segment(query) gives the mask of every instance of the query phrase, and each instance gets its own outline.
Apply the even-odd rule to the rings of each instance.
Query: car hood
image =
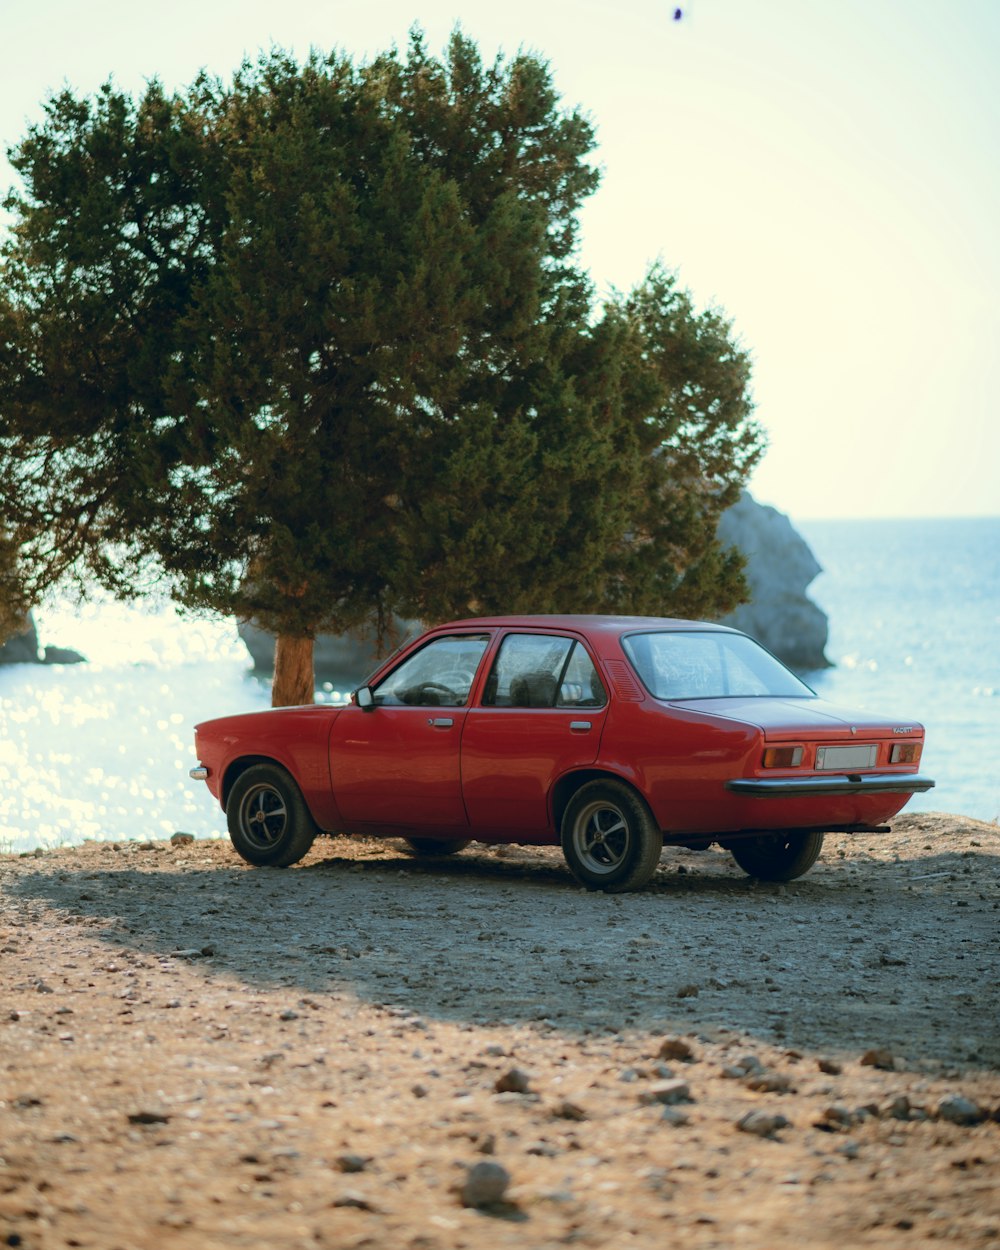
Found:
[[[836,706],[817,698],[759,697],[737,697],[678,701],[671,705],[757,726],[769,741],[788,741],[809,737],[821,737],[827,740],[896,737],[922,734],[922,726],[918,723]]]

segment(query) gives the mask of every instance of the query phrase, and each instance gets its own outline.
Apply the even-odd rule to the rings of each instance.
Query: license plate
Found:
[[[877,745],[858,745],[821,747],[817,749],[816,770],[856,771],[875,767],[877,759]]]

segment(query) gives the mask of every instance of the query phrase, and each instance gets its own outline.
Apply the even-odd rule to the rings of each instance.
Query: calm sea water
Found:
[[[909,809],[950,811],[990,821],[1000,820],[1000,518],[978,519],[807,522],[796,525],[825,570],[810,587],[810,595],[827,613],[831,622],[828,657],[836,667],[807,679],[817,692],[832,701],[918,720],[927,727],[927,744],[920,769],[937,780],[937,789],[911,799]]]
[[[193,723],[214,715],[269,706],[268,686],[248,674],[249,660],[231,621],[186,621],[170,608],[136,610],[108,603],[77,608],[54,604],[37,614],[43,642],[74,647],[87,655],[90,663],[69,667],[14,666],[0,669],[0,849],[24,850],[91,839],[160,838],[180,829],[204,836],[225,834],[224,818],[201,783],[190,782]],[[831,701],[924,722],[929,734],[922,770],[937,778],[938,789],[911,800],[911,808],[952,811],[988,820],[1000,819],[1000,519],[994,520],[805,523],[798,527],[825,569],[810,591],[831,618],[829,657],[837,666],[808,678],[816,690]]]

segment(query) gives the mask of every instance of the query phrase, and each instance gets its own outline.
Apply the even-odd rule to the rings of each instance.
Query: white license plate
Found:
[[[875,767],[877,759],[877,745],[858,745],[821,747],[817,749],[816,762],[816,770],[856,771]]]

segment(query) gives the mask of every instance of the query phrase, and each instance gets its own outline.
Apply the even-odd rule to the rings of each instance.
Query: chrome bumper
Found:
[[[759,797],[772,797],[859,794],[909,794],[926,792],[935,786],[934,780],[918,775],[869,775],[851,774],[825,777],[812,776],[805,777],[755,778],[736,779],[726,782],[726,789],[734,793]]]
[[[205,767],[200,765],[189,770],[189,775],[192,779],[200,781],[207,781],[209,774],[209,770]]]

